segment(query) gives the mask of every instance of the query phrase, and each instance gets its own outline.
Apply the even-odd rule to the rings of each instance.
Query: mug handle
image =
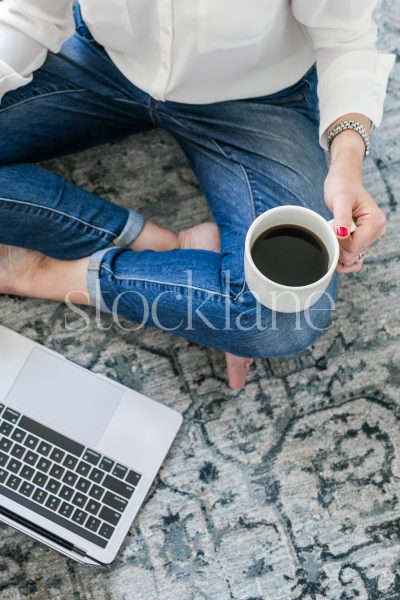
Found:
[[[354,221],[352,221],[350,229],[350,233],[354,233],[356,231],[357,227]],[[329,219],[328,223],[332,228],[333,230],[334,228],[334,219],[330,220]]]

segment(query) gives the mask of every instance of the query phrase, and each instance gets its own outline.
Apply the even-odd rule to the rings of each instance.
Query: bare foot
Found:
[[[178,233],[179,247],[182,248],[202,249],[220,252],[220,240],[219,229],[215,223],[204,223],[189,229],[184,230]],[[233,355],[229,353],[225,353],[228,381],[229,386],[233,389],[241,389],[245,386],[248,373],[254,361],[253,359],[244,358]]]
[[[22,296],[41,298],[63,302],[67,300],[76,304],[91,304],[87,289],[86,280],[89,258],[67,261],[51,258],[39,252],[11,246],[0,244],[0,294],[10,294]]]
[[[34,251],[12,246],[0,244],[0,294],[9,294],[28,295],[30,284],[34,278],[37,271],[46,259],[43,254]]]
[[[133,250],[140,251],[146,250],[165,251],[182,248],[189,249],[205,249],[220,252],[220,240],[219,231],[217,225],[211,222],[198,225],[181,231],[177,233],[159,226],[149,221],[146,221],[142,230],[139,235],[130,246]]]
[[[225,356],[226,362],[229,387],[233,389],[241,389],[245,386],[248,374],[251,367],[254,362],[254,359],[245,358],[239,357],[225,352]]]

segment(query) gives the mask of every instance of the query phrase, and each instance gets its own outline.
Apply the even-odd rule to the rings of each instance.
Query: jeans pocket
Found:
[[[314,92],[316,92],[316,79],[315,68],[314,64],[303,77],[295,83],[277,92],[256,98],[252,99],[252,100],[272,105],[276,105],[286,107],[312,108],[315,103]]]

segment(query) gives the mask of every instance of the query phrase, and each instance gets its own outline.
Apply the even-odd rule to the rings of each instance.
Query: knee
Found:
[[[0,162],[0,192],[3,197],[9,194],[11,189],[14,190],[19,189],[21,182],[21,179],[23,183],[25,171],[33,168],[28,165],[20,164],[22,165],[14,164],[5,164]]]
[[[307,311],[299,313],[280,313],[274,312],[260,305],[249,292],[249,296],[236,304],[234,308],[234,327],[230,330],[226,340],[226,346],[225,350],[239,356],[255,358],[269,358],[294,354],[302,352],[308,348],[329,328],[334,308],[334,300],[332,295],[323,298]]]
[[[292,323],[284,325],[281,324],[261,329],[254,328],[247,330],[234,330],[226,340],[224,350],[238,356],[245,357],[263,359],[288,356],[303,352],[311,346],[326,330],[316,329],[303,323],[298,326]]]
[[[0,164],[0,195],[5,198],[36,202],[38,198],[43,202],[43,198],[51,196],[53,190],[57,191],[61,189],[61,180],[57,175],[47,172],[33,164],[25,163]],[[46,177],[42,177],[45,172]]]

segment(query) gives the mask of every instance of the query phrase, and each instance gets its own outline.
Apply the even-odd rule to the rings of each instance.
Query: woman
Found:
[[[395,56],[376,52],[376,28],[371,16],[376,0],[187,0],[81,0],[81,10],[75,5],[75,34],[71,0],[9,0],[0,6],[0,240],[2,245],[0,292],[92,304],[138,323],[146,323],[227,352],[228,376],[232,387],[242,387],[252,358],[285,355],[307,348],[329,323],[338,284],[337,275],[310,315],[273,314],[267,308],[258,306],[244,283],[243,248],[247,229],[256,216],[271,207],[287,203],[307,206],[328,217],[331,210],[342,250],[338,273],[359,272],[367,248],[385,231],[385,218],[362,184],[362,165],[371,126],[380,124],[388,76]],[[189,159],[216,221],[177,234],[145,221],[142,216],[79,189],[63,179],[28,163],[66,153],[154,127],[162,127],[173,135]],[[331,164],[328,172],[323,151],[330,136]],[[359,227],[354,235],[349,234],[352,218]]]

